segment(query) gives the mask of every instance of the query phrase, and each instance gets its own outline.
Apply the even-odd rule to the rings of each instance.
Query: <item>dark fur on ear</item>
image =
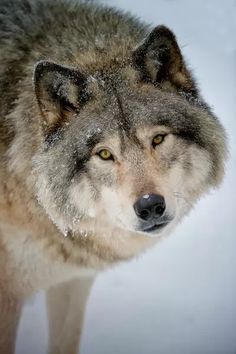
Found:
[[[78,113],[81,108],[89,98],[87,90],[87,76],[79,70],[59,65],[52,62],[45,61],[41,61],[36,64],[34,74],[34,80],[35,92],[41,113],[44,119],[44,129],[52,131],[56,127],[60,127],[64,122],[70,118],[71,114]]]
[[[140,72],[142,81],[150,82],[164,86],[164,84],[169,83],[179,91],[183,91],[190,94],[195,97],[198,95],[196,85],[189,72],[186,66],[174,34],[166,26],[156,26],[144,41],[133,53],[133,63],[135,67]]]

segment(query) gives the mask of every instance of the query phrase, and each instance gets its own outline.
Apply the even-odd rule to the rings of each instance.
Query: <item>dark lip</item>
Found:
[[[153,226],[143,229],[143,232],[152,232],[158,230],[159,230],[165,227],[169,222],[165,222],[158,224],[154,224]]]

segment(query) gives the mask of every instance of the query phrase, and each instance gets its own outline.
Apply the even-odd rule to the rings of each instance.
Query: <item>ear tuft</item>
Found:
[[[189,71],[188,71],[179,47],[176,40],[175,36],[171,30],[164,26],[156,26],[144,41],[133,53],[133,64],[140,73],[142,81],[151,82],[154,84],[158,84],[162,86],[169,84],[177,90],[197,95],[197,89]]]
[[[34,84],[37,101],[44,120],[44,124],[51,130],[53,127],[61,125],[64,121],[68,120],[69,116],[73,113],[77,113],[88,99],[87,84],[87,76],[82,72],[76,69],[63,66],[47,61],[40,61],[35,65],[34,76]]]

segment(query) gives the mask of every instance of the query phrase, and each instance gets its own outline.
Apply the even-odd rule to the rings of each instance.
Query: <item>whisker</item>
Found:
[[[191,207],[192,207],[192,203],[187,200],[186,197],[185,197],[179,192],[173,192],[173,194],[176,199],[180,199],[184,201],[186,204],[187,205]]]

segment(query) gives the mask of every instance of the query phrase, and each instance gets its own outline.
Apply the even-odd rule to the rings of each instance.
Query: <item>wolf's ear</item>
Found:
[[[133,53],[133,58],[132,58],[134,66],[138,69],[141,75],[141,80],[163,86],[168,83],[175,87],[179,91],[183,91],[187,93],[191,93],[192,95],[197,96],[197,89],[189,71],[187,69],[179,47],[174,34],[166,26],[157,26],[137,49]]]
[[[69,119],[70,115],[79,111],[83,105],[88,99],[88,93],[86,89],[87,81],[87,76],[83,73],[76,69],[62,66],[49,61],[41,61],[36,64],[34,74],[34,78],[35,92],[39,107],[43,116],[46,129],[52,130],[55,127],[59,126]]]

